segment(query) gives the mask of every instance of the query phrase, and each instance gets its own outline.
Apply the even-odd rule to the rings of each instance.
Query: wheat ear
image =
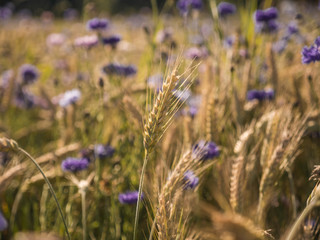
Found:
[[[174,94],[178,92],[175,88],[181,76],[177,76],[177,70],[180,65],[179,60],[177,60],[177,63],[174,67],[171,73],[169,73],[153,105],[152,109],[147,118],[147,120],[144,126],[144,141],[145,155],[144,159],[141,173],[140,177],[138,198],[136,208],[135,220],[134,227],[133,240],[137,239],[136,238],[136,232],[138,224],[139,216],[139,208],[140,200],[142,192],[144,180],[144,176],[147,164],[149,157],[149,155],[153,150],[156,144],[161,138],[169,126],[172,121],[174,115],[182,105],[184,101],[180,101],[179,98],[187,89],[189,89],[193,81],[194,80],[190,77],[198,66],[192,67],[188,67],[186,71],[182,75],[186,74],[191,69],[186,78],[181,84],[178,89],[182,91],[179,96]]]
[[[231,175],[230,182],[230,203],[232,208],[234,212],[241,212],[242,198],[243,187],[244,179],[245,161],[244,157],[240,156],[235,159],[232,165]]]
[[[170,110],[171,104],[172,93],[179,79],[179,78],[175,69],[172,74],[167,79],[163,85],[162,89],[158,95],[153,107],[152,111],[150,113],[147,121],[144,128],[144,144],[146,149],[151,150],[155,145],[159,138],[163,132],[163,128],[165,124],[165,119],[167,116],[168,110]]]

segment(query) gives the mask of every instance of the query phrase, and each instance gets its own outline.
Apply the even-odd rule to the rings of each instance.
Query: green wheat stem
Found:
[[[142,168],[140,179],[138,194],[138,196],[136,208],[135,218],[134,227],[133,240],[137,239],[136,238],[136,233],[138,225],[139,215],[139,209],[140,201],[142,193],[143,186],[144,180],[144,176],[148,160],[148,157],[149,153],[147,149],[145,151],[145,156]]]
[[[18,146],[18,150],[28,157],[34,164],[35,165],[42,175],[49,188],[51,193],[53,196],[57,206],[58,210],[63,222],[67,236],[69,240],[71,239],[70,236],[66,222],[62,212],[62,210],[55,193],[52,186],[50,182],[44,173],[41,167],[40,166],[30,154],[23,149],[19,147]]]

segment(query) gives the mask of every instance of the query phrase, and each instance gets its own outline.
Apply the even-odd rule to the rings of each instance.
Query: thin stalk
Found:
[[[144,160],[141,174],[140,179],[138,195],[137,203],[136,208],[135,220],[134,227],[133,240],[137,239],[136,238],[136,233],[138,224],[139,216],[139,209],[140,201],[142,193],[143,186],[144,180],[144,176],[148,160],[148,156],[149,154],[147,149],[145,149],[145,156]]]
[[[81,193],[81,197],[82,211],[82,222],[83,236],[83,240],[86,240],[87,227],[86,220],[86,192],[83,190],[81,190],[80,193]]]
[[[53,196],[57,206],[58,210],[63,222],[67,236],[68,239],[71,240],[67,225],[65,219],[63,215],[62,210],[55,193],[52,186],[50,182],[44,173],[41,167],[40,166],[30,154],[23,149],[19,147],[18,150],[29,158],[34,164],[40,172],[42,175],[49,188],[51,193]]]
[[[299,217],[295,222],[288,235],[286,239],[287,240],[291,240],[296,239],[295,237],[300,228],[300,227],[304,220],[314,207],[319,205],[319,203],[318,199],[314,199],[316,200],[314,201],[307,206],[306,207],[303,211]]]

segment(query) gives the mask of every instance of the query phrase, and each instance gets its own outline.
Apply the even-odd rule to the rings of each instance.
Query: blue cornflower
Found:
[[[88,159],[84,158],[77,158],[69,157],[63,161],[62,162],[61,167],[63,171],[77,172],[83,170],[87,169],[89,165],[89,163]]]
[[[278,10],[274,7],[269,8],[264,10],[256,10],[255,14],[254,15],[256,27],[256,31],[259,32],[264,32],[268,33],[270,32],[274,32],[278,30],[279,26],[276,20],[278,17]]]
[[[137,202],[138,198],[138,191],[131,191],[133,192],[128,192],[119,194],[118,198],[120,203],[125,204],[135,204]],[[142,200],[144,196],[144,195],[142,193],[141,198]]]
[[[218,10],[219,16],[224,17],[228,15],[234,14],[236,11],[236,6],[233,4],[226,2],[220,2],[217,8],[218,8]]]
[[[189,170],[187,170],[184,174],[184,189],[193,189],[197,186],[199,182],[199,178],[195,175],[193,171]]]
[[[5,219],[1,211],[0,212],[0,231],[1,231],[5,230],[8,226],[7,220]]]
[[[102,68],[103,72],[109,75],[117,75],[121,76],[126,77],[136,74],[137,70],[135,66],[133,65],[123,65],[114,63],[110,63]]]
[[[109,145],[97,144],[94,147],[94,151],[95,155],[99,157],[100,159],[109,158],[107,157],[112,157],[113,153],[114,155],[115,149],[111,146]]]
[[[178,4],[176,5],[178,9],[182,15],[187,14],[189,5],[189,0],[180,0],[176,3]]]
[[[190,9],[200,10],[202,8],[203,4],[202,5],[202,0],[179,0],[176,5],[178,9],[182,15],[186,15]]]
[[[117,44],[118,43],[121,41],[121,37],[117,35],[114,35],[109,37],[103,38],[102,39],[102,43],[105,45],[112,45],[110,46],[115,47]]]
[[[200,140],[193,148],[193,154],[198,155],[200,156],[203,161],[211,159],[215,157],[218,157],[220,154],[218,146],[213,142],[211,141],[207,142],[203,140]]]
[[[192,9],[200,10],[203,6],[202,0],[190,0],[190,5]]]
[[[92,18],[94,19],[89,20],[87,23],[87,29],[90,30],[94,30],[92,31],[99,30],[103,30],[107,29],[107,28],[109,24],[108,20],[106,19]]]
[[[81,97],[81,92],[77,89],[72,89],[74,90],[67,91],[64,93],[62,97],[59,101],[59,105],[62,107],[67,107],[68,105],[76,103]]]
[[[312,62],[320,61],[320,37],[317,37],[315,41],[314,40],[314,45],[310,46],[309,49],[306,45],[303,49],[302,52],[302,63],[304,64],[308,64]]]
[[[273,89],[261,90],[255,90],[255,89],[247,92],[247,100],[250,101],[255,100],[255,99],[260,101],[265,100],[272,100],[274,97],[274,91]]]
[[[22,84],[26,84],[24,85],[30,84],[34,82],[38,79],[39,75],[38,69],[34,66],[30,64],[23,64],[19,69],[19,74],[21,78]]]
[[[278,18],[278,12],[277,8],[273,7],[263,10],[256,10],[255,14],[255,18],[256,22],[267,22],[271,20],[274,20]]]

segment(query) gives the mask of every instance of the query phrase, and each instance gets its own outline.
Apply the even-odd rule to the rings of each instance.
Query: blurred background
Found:
[[[82,15],[85,9],[86,8],[99,9],[99,11],[108,14],[126,13],[130,13],[135,12],[140,9],[146,9],[151,7],[151,1],[147,0],[95,0],[91,1],[87,0],[10,0],[0,0],[0,16],[6,13],[8,9],[14,13],[23,14],[27,14],[35,16],[39,16],[45,11],[49,11],[53,13],[57,17],[63,17],[64,15],[72,10],[73,13],[77,12],[78,15]],[[168,4],[175,4],[176,0],[157,0],[158,7],[161,9],[165,2]],[[306,2],[314,4],[318,0],[295,0],[295,2]],[[237,1],[228,1],[240,4],[247,1],[245,0],[239,0]],[[281,2],[275,0],[272,2]],[[259,3],[263,1],[258,0]]]

